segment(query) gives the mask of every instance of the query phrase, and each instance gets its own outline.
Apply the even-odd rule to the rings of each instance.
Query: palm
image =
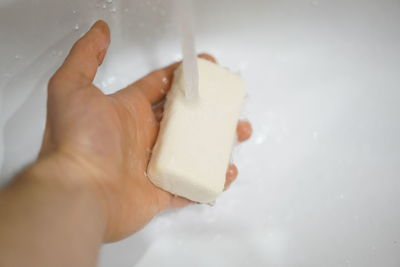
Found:
[[[44,141],[43,148],[47,148],[49,143],[69,143],[68,149],[72,152],[66,151],[75,161],[83,164],[88,163],[96,168],[94,177],[96,185],[108,200],[106,202],[112,214],[108,217],[113,219],[108,223],[113,226],[110,230],[111,240],[117,240],[139,229],[144,225],[156,214],[165,208],[172,207],[189,202],[180,198],[172,203],[172,195],[154,186],[146,176],[146,169],[150,156],[150,152],[155,142],[159,127],[159,123],[149,101],[139,88],[133,85],[113,95],[107,96],[101,93],[99,89],[91,85],[86,90],[77,92],[65,105],[56,107],[51,111],[59,115],[56,121],[49,121],[50,132],[61,132],[62,136],[51,135]],[[74,110],[72,116],[62,108],[66,106],[70,110]],[[62,131],[52,131],[51,128],[57,128]],[[140,210],[142,214],[138,217],[137,210]],[[116,211],[114,207],[119,207]]]

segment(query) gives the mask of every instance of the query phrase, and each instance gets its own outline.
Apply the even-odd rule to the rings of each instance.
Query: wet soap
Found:
[[[167,96],[163,117],[159,133],[148,168],[148,176],[155,185],[173,194],[181,196],[196,202],[207,203],[213,202],[219,194],[223,191],[227,167],[229,163],[232,149],[236,136],[236,127],[239,115],[245,95],[245,85],[241,78],[223,67],[203,59],[198,59],[198,89],[199,96],[197,100],[191,102],[186,98],[183,78],[182,65],[177,68],[171,89]]]

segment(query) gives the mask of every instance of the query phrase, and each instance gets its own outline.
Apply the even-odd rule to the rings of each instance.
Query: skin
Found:
[[[41,150],[37,161],[15,178],[13,182],[0,192],[0,266],[95,266],[99,249],[102,243],[120,240],[140,230],[157,214],[167,209],[183,207],[191,203],[189,200],[175,196],[154,186],[145,175],[151,151],[157,138],[163,107],[162,102],[170,87],[174,71],[179,63],[175,63],[151,73],[125,88],[111,95],[105,95],[92,83],[97,71],[103,60],[110,42],[109,28],[105,22],[98,20],[82,38],[75,43],[65,61],[50,80],[48,86],[48,107],[46,127]],[[239,121],[237,128],[238,140],[242,142],[251,137],[251,126],[249,122]],[[227,167],[226,188],[237,178],[238,171],[235,165],[231,164]],[[213,57],[203,53],[200,57],[215,62]]]

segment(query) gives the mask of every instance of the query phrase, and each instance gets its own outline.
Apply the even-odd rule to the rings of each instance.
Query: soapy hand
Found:
[[[153,72],[125,88],[111,95],[105,95],[92,83],[98,68],[105,56],[110,40],[109,28],[105,22],[98,21],[82,38],[75,43],[64,63],[50,80],[48,87],[48,112],[44,138],[39,159],[57,156],[61,171],[75,173],[89,180],[89,184],[96,192],[97,200],[102,206],[106,220],[106,231],[103,241],[113,241],[121,239],[139,230],[158,213],[169,208],[182,207],[190,203],[187,199],[174,196],[154,186],[146,176],[146,170],[151,154],[151,150],[156,140],[163,109],[162,102],[171,85],[173,73],[179,62]],[[243,141],[251,136],[251,127],[248,122],[240,121],[237,128],[238,140]],[[227,166],[226,187],[237,177],[237,168],[232,164]],[[209,55],[203,54],[199,56],[215,62],[214,58]]]

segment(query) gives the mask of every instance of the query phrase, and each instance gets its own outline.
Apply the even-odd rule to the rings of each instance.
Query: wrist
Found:
[[[84,223],[93,223],[92,227],[101,237],[101,241],[103,241],[107,224],[105,204],[101,194],[96,188],[94,181],[97,175],[92,169],[80,164],[66,154],[61,152],[53,152],[40,158],[17,178],[16,184],[22,183],[25,187],[28,184],[37,188],[51,195],[50,197],[66,206],[71,207],[76,210],[82,210],[86,217]]]
[[[68,160],[60,154],[53,154],[41,158],[23,172],[8,186],[0,192],[0,252],[1,250],[0,265],[7,263],[12,263],[19,266],[66,266],[94,266],[98,255],[99,248],[104,240],[106,225],[104,212],[96,192],[90,184],[90,174],[79,169],[79,166]]]

